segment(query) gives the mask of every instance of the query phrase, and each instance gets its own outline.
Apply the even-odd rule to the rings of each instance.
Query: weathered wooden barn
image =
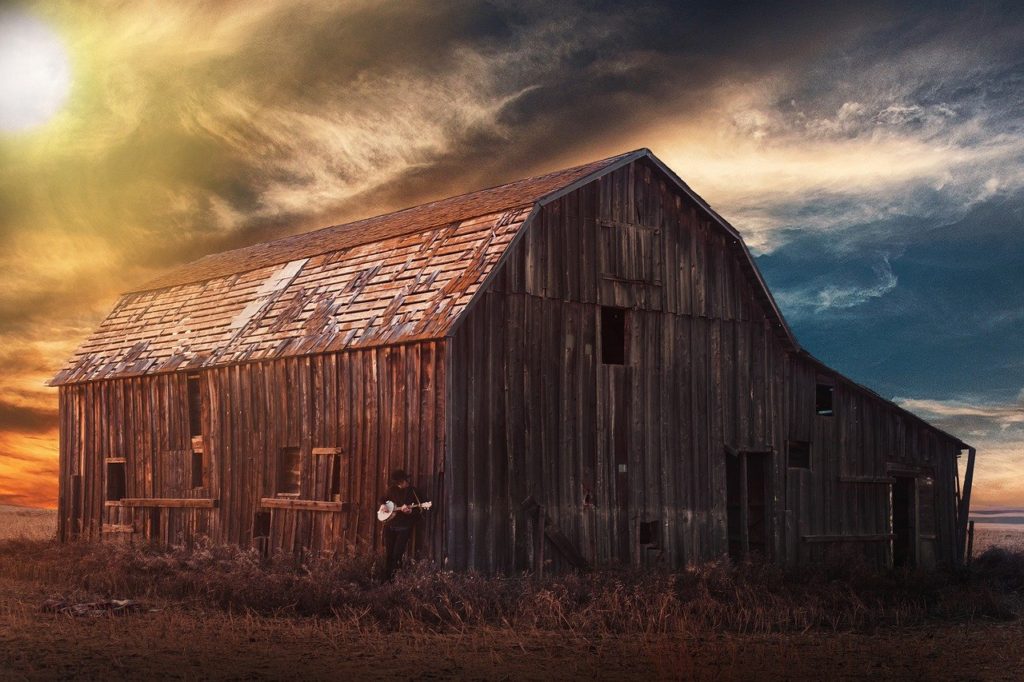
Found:
[[[374,513],[390,469],[403,468],[436,504],[417,531],[416,552],[459,569],[498,571],[622,563],[682,566],[719,557],[758,554],[786,565],[820,561],[833,553],[860,555],[879,565],[953,563],[963,554],[974,450],[824,365],[799,348],[738,233],[646,149],[611,158],[381,216],[205,257],[125,295],[52,383],[60,387],[60,537],[182,543],[205,538],[270,551],[373,552],[381,537]],[[957,459],[967,450],[970,459],[961,489]]]

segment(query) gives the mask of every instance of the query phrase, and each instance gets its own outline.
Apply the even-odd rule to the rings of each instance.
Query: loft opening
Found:
[[[199,374],[192,374],[187,377],[187,387],[189,418],[190,435],[194,437],[202,435],[202,409],[201,382]]]
[[[602,363],[609,365],[625,365],[627,354],[627,309],[602,306],[600,310],[601,348]]]
[[[819,376],[817,380],[815,394],[815,411],[818,416],[825,416],[830,417],[834,416],[834,396],[835,382],[831,378]]]

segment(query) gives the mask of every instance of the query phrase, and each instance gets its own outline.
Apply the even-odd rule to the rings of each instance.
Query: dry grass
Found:
[[[736,633],[764,634],[813,630],[866,631],[879,627],[919,625],[934,621],[1013,620],[1021,610],[1021,590],[1024,585],[1024,553],[992,548],[977,557],[969,570],[956,573],[896,571],[880,574],[851,560],[823,569],[794,572],[770,565],[714,563],[686,572],[609,570],[544,578],[523,575],[490,577],[441,571],[424,564],[403,572],[394,583],[382,584],[374,580],[371,559],[314,558],[301,562],[284,555],[265,561],[254,552],[231,547],[207,547],[192,551],[95,544],[61,545],[51,541],[13,540],[0,543],[0,577],[67,596],[168,600],[197,607],[215,607],[229,613],[335,618],[363,632],[457,633],[487,627],[566,632],[585,635]]]
[[[18,678],[47,679],[68,677],[130,679],[155,677],[251,679],[426,678],[523,679],[822,679],[1019,679],[1024,670],[1023,638],[1024,555],[1015,536],[1003,541],[978,534],[972,568],[958,573],[870,572],[851,560],[816,571],[792,573],[771,566],[714,564],[687,573],[606,571],[541,579],[525,576],[488,578],[415,567],[383,586],[372,578],[372,562],[317,559],[300,562],[282,556],[269,561],[235,548],[155,550],[101,545],[68,545],[28,538],[0,541],[0,669]],[[141,613],[120,617],[77,618],[40,612],[41,602],[53,597],[87,600],[108,597],[141,599],[147,608]]]
[[[36,509],[6,505],[0,505],[0,541],[14,539],[45,540],[54,538],[56,534],[57,518],[55,510]]]

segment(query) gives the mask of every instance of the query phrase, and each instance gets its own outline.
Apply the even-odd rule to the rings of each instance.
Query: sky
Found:
[[[43,384],[110,310],[119,293],[204,254],[367,216],[647,146],[741,232],[802,346],[831,366],[978,447],[974,507],[1024,507],[1024,3],[629,2],[217,2],[57,2],[0,3],[0,499],[0,503],[54,506],[57,486],[57,395]]]

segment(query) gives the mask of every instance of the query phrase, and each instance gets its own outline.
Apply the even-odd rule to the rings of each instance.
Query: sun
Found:
[[[24,12],[8,10],[0,12],[0,132],[22,132],[46,123],[60,110],[67,98],[70,89],[71,73],[67,51],[57,33],[42,21]]]

